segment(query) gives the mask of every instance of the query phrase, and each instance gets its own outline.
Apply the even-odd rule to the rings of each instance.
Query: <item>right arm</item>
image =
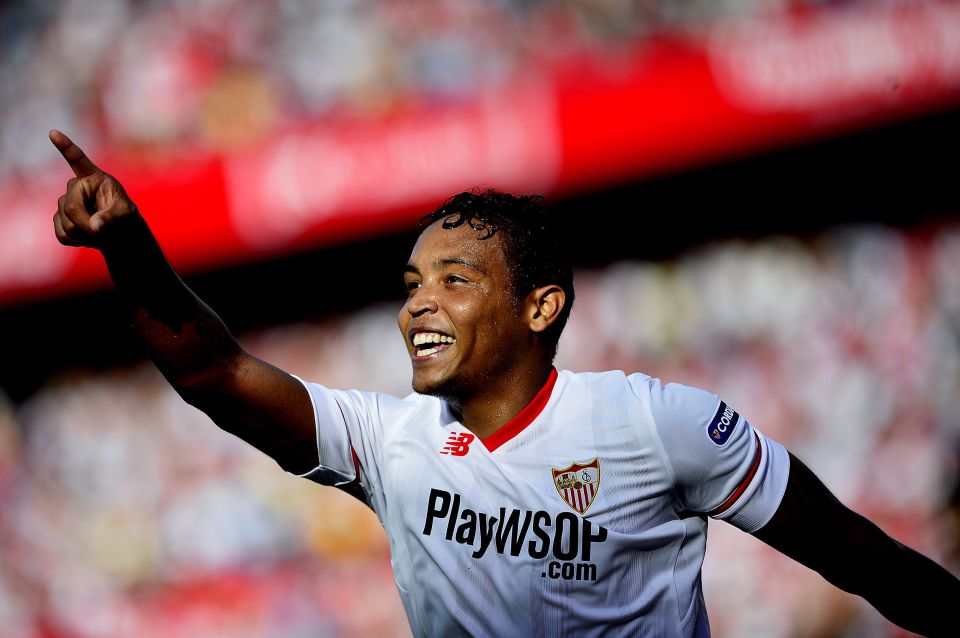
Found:
[[[207,414],[218,426],[251,444],[276,460],[286,470],[299,475],[316,467],[318,462],[313,407],[306,389],[291,375],[247,353],[236,341],[220,318],[186,286],[169,264],[140,212],[116,179],[97,168],[65,134],[52,130],[49,136],[76,175],[67,182],[67,192],[60,197],[54,223],[57,238],[63,245],[93,247],[101,252],[118,291],[131,307],[133,330],[162,374],[185,400]]]
[[[769,545],[818,573],[840,589],[863,597],[888,619],[901,627],[925,636],[957,636],[954,604],[960,600],[960,580],[932,560],[887,535],[877,525],[843,505],[807,466],[791,455],[788,483],[783,498],[772,518],[752,534]]]

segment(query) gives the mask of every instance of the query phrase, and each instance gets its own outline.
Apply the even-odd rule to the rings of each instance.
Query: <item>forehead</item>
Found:
[[[442,228],[442,222],[435,222],[422,232],[414,246],[410,259],[410,265],[422,270],[446,261],[462,259],[482,265],[488,274],[493,274],[507,271],[500,235],[496,234],[486,239],[479,239],[485,236],[486,231],[476,231],[466,223],[454,228]]]

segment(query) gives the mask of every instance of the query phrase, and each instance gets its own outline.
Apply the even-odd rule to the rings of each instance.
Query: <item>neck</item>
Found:
[[[549,362],[544,365],[531,366],[527,369],[513,371],[507,374],[498,375],[486,383],[482,391],[473,393],[467,398],[447,398],[448,403],[463,425],[481,439],[486,439],[506,424],[529,404],[546,383],[553,367]]]

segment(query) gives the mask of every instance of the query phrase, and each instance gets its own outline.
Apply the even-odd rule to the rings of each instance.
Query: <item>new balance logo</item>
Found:
[[[459,433],[454,431],[450,433],[447,441],[438,454],[447,454],[455,456],[465,456],[469,450],[469,445],[476,439],[475,435],[468,433]]]

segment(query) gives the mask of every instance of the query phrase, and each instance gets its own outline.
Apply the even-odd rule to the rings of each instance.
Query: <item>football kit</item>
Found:
[[[551,372],[548,382],[523,411],[485,440],[464,429],[443,399],[415,394],[402,399],[381,393],[337,390],[301,380],[309,392],[315,410],[319,466],[304,477],[351,492],[372,507],[388,534],[396,583],[414,634],[418,636],[705,636],[710,634],[699,577],[706,544],[707,516],[718,517],[750,533],[762,527],[776,511],[786,486],[790,460],[785,449],[750,426],[746,420],[712,393],[638,374]]]

